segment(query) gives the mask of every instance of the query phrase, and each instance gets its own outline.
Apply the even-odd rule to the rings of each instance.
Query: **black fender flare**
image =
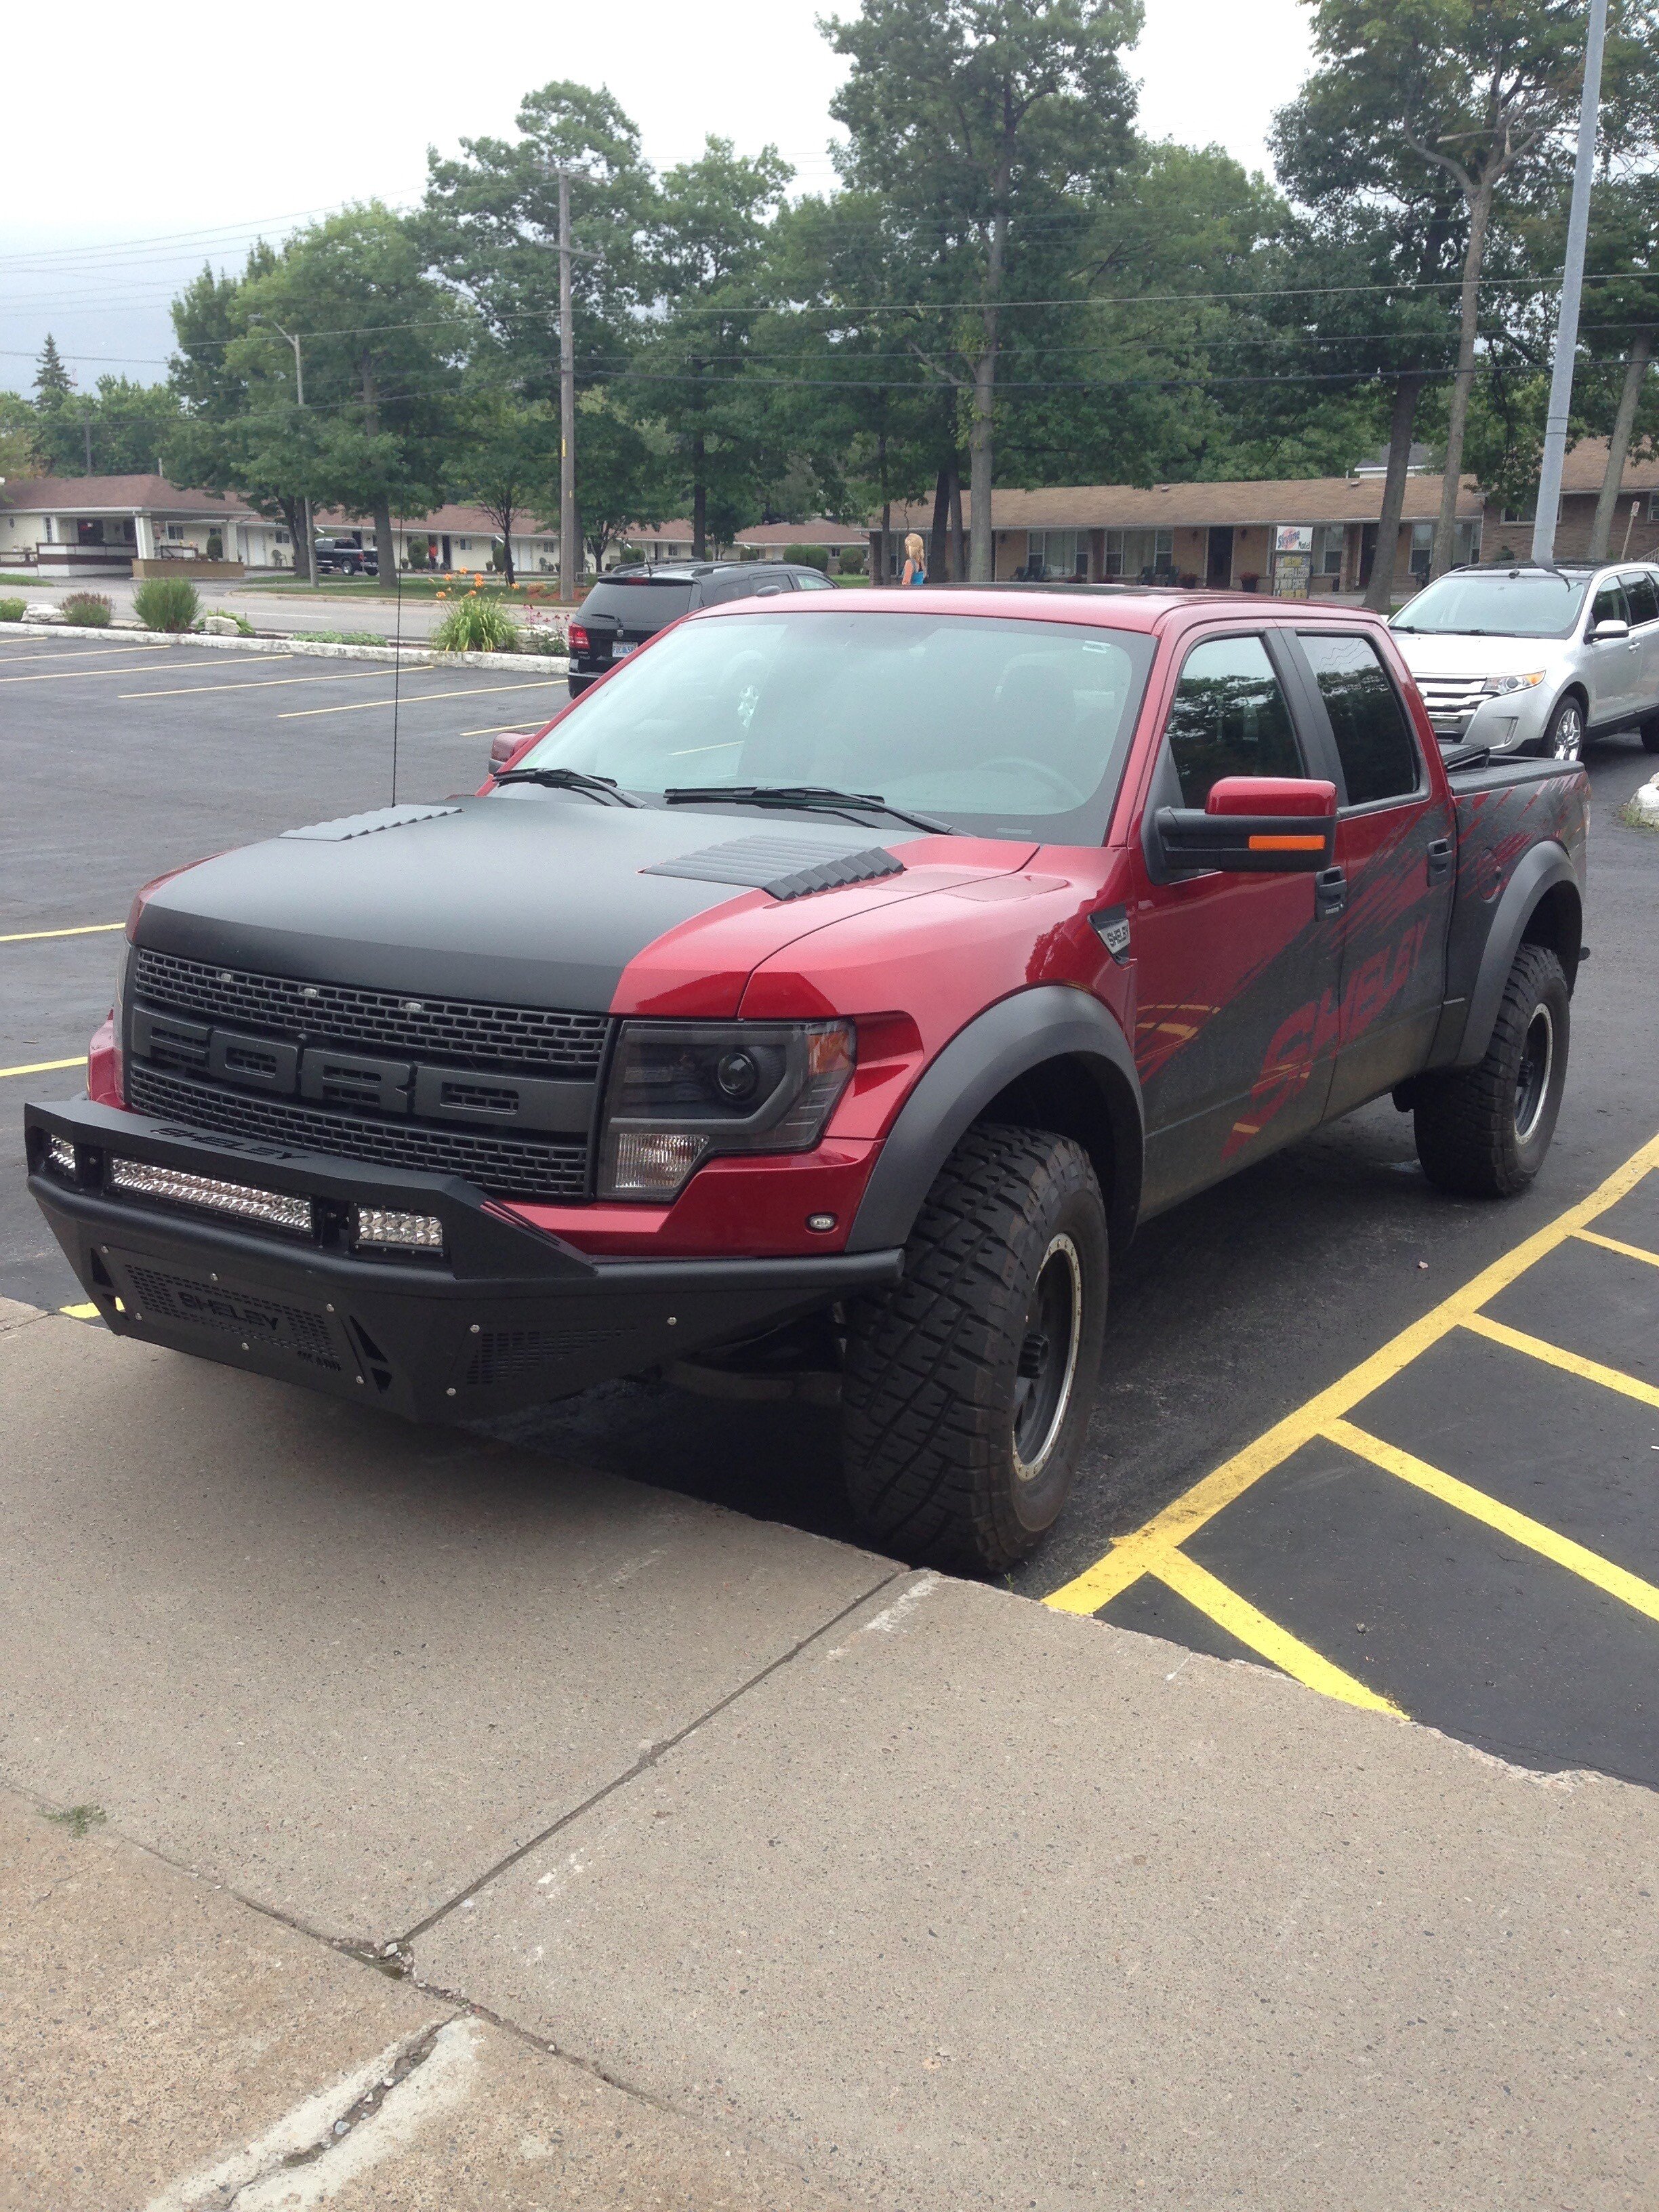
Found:
[[[1551,839],[1531,848],[1521,859],[1500,896],[1480,957],[1461,1042],[1451,1065],[1456,1067],[1474,1066],[1481,1061],[1488,1049],[1507,980],[1532,916],[1543,897],[1561,884],[1571,888],[1582,909],[1583,889],[1566,850]],[[1577,947],[1571,958],[1564,962],[1570,988],[1576,975]]]
[[[883,1143],[844,1249],[857,1253],[904,1244],[925,1198],[951,1151],[987,1106],[1017,1079],[1058,1060],[1079,1065],[1100,1093],[1103,1116],[1110,1131],[1114,1174],[1108,1209],[1115,1237],[1127,1238],[1139,1211],[1144,1142],[1144,1107],[1133,1054],[1120,1025],[1103,1003],[1079,988],[1043,984],[1015,993],[979,1014],[952,1038],[916,1081]]]

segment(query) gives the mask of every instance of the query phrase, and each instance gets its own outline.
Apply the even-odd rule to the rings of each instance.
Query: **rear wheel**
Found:
[[[1542,945],[1522,945],[1511,968],[1486,1055],[1476,1067],[1422,1078],[1414,1093],[1414,1135],[1419,1159],[1429,1179],[1439,1188],[1462,1196],[1510,1196],[1527,1187],[1541,1165],[1553,1136],[1565,1082],[1570,1035],[1570,1001],[1565,974],[1555,953]]]
[[[907,1244],[904,1279],[890,1294],[860,1302],[849,1315],[842,1401],[845,1477],[854,1510],[871,1537],[910,1558],[970,1571],[1002,1571],[1024,1554],[1058,1516],[1067,1495],[1096,1392],[1108,1281],[1107,1228],[1101,1190],[1086,1153],[1073,1140],[1044,1132],[988,1126],[969,1132],[939,1174]]]
[[[1659,716],[1655,716],[1644,722],[1640,726],[1640,737],[1644,750],[1650,754],[1659,753]]]

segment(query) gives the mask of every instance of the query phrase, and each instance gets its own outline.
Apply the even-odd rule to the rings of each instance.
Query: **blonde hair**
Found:
[[[922,562],[925,555],[924,541],[919,533],[913,532],[907,535],[904,542],[906,556],[914,562]]]

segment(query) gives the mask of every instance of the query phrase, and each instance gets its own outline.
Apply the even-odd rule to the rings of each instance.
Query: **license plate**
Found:
[[[613,641],[611,647],[611,657],[613,661],[633,653],[637,648],[634,643]]]

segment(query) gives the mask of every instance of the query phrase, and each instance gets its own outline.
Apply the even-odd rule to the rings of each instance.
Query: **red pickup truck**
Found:
[[[1379,1095],[1411,1111],[1429,1180],[1459,1194],[1512,1194],[1538,1171],[1559,1112],[1582,933],[1587,788],[1577,764],[1442,753],[1384,625],[1353,610],[1154,590],[1033,587],[828,593],[717,607],[666,629],[538,732],[476,796],[313,823],[163,878],[135,901],[112,1022],[94,1042],[88,1099],[26,1109],[32,1186],[89,1297],[113,1330],[420,1418],[469,1419],[656,1366],[729,1384],[805,1371],[839,1389],[848,1492],[870,1535],[909,1557],[995,1570],[1026,1551],[1061,1510],[1096,1392],[1111,1255],[1141,1221]]]

